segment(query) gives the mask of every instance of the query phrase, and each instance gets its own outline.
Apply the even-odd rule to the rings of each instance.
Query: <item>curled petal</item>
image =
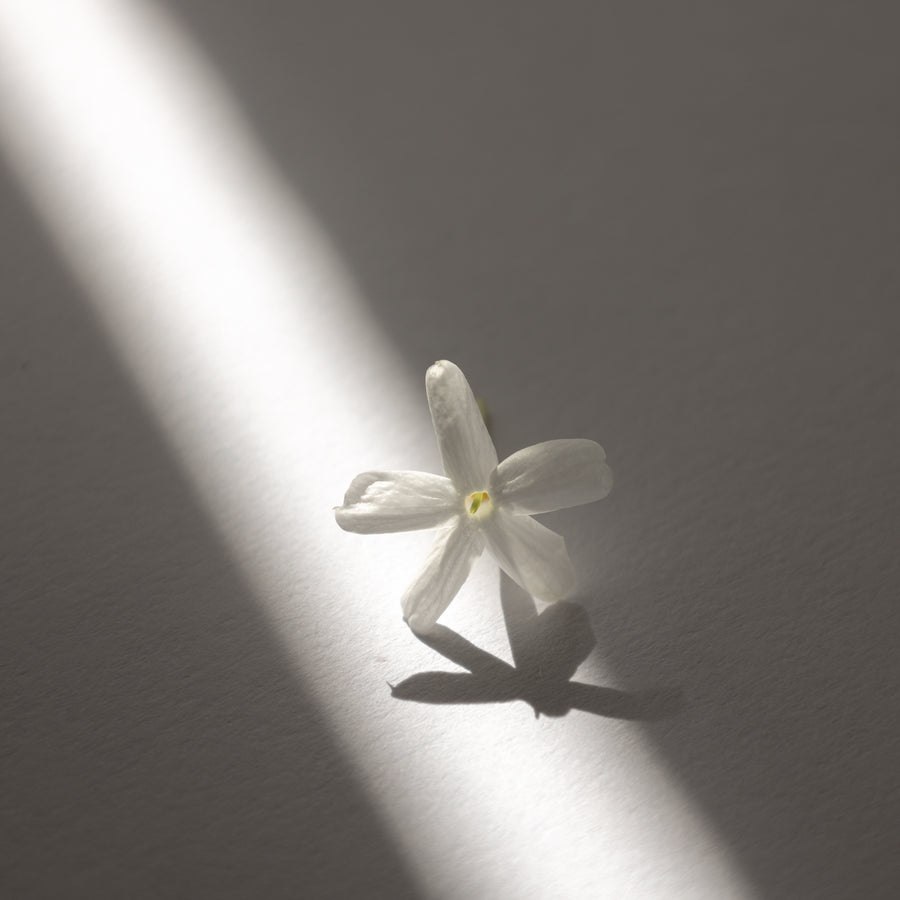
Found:
[[[602,447],[593,441],[584,439],[570,439],[544,442],[516,452],[500,463],[492,478],[492,498],[509,512],[516,514],[537,514],[588,503],[606,497],[612,486],[612,473],[605,461],[605,453]]]
[[[445,471],[462,495],[486,488],[490,476],[497,464],[496,451],[466,378],[456,365],[447,361],[438,361],[426,372],[426,390],[433,423]]]
[[[467,578],[474,563],[482,553],[484,544],[477,530],[461,521],[438,532],[422,571],[406,591],[401,601],[404,617],[414,631],[427,631],[433,626],[455,596]]]
[[[359,533],[382,533],[434,528],[443,525],[453,516],[460,513],[461,501],[450,480],[443,476],[418,472],[389,472],[373,471],[360,474],[352,482],[346,493],[343,506],[335,508],[336,521],[343,530]]]
[[[574,590],[576,579],[562,537],[529,517],[514,515],[498,508],[491,517],[482,524],[482,532],[488,549],[502,569],[534,598],[550,602],[566,598]]]

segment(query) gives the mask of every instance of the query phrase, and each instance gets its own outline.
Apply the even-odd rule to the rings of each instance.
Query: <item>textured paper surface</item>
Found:
[[[0,177],[4,299],[0,307],[0,476],[3,496],[0,718],[2,891],[12,896],[428,896],[591,897],[893,897],[900,876],[894,838],[900,807],[898,693],[898,286],[896,14],[888,3],[860,12],[834,4],[617,8],[482,5],[427,12],[418,4],[250,8],[191,0],[171,10],[229,87],[275,170],[319,218],[393,355],[382,358],[360,329],[332,347],[346,380],[322,385],[309,457],[320,467],[278,516],[279,471],[258,466],[253,419],[220,456],[236,467],[219,521],[100,323],[84,280],[60,256],[15,164]],[[338,531],[330,510],[358,470],[437,466],[422,386],[425,367],[436,358],[453,358],[492,406],[499,455],[554,437],[588,437],[604,444],[617,482],[603,503],[544,517],[567,541],[598,646],[575,680],[624,691],[680,689],[684,709],[656,723],[578,713],[536,720],[525,702],[432,705],[392,699],[388,685],[425,671],[463,671],[411,637],[399,619],[399,597],[429,545],[427,535],[358,538]],[[442,621],[483,650],[510,662],[496,571],[482,564]],[[192,360],[168,372],[170,397],[189,396]],[[294,558],[283,555],[284,522],[293,523]],[[340,421],[344,440],[331,448],[327,430]],[[271,384],[289,399],[298,384]]]

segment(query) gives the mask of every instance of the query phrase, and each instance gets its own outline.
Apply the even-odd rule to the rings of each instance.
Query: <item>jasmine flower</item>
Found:
[[[422,570],[406,591],[401,601],[404,617],[414,631],[427,631],[432,627],[465,582],[474,563],[486,548],[505,572],[533,597],[547,602],[566,598],[575,587],[575,576],[562,538],[530,516],[599,500],[609,494],[613,481],[602,446],[587,439],[553,440],[520,450],[498,464],[497,454],[467,380],[457,365],[445,360],[434,363],[426,372],[426,390],[445,475],[406,471],[371,471],[358,475],[349,486],[342,506],[335,509],[336,522],[345,530],[358,533],[382,533],[434,528],[439,530]]]

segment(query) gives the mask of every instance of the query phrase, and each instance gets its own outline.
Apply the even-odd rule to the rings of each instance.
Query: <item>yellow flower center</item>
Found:
[[[465,501],[465,505],[468,515],[476,519],[483,519],[489,516],[493,510],[493,503],[489,495],[486,491],[476,491],[468,496]]]

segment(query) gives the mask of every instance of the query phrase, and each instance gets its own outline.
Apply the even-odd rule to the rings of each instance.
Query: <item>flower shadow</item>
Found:
[[[436,704],[469,704],[524,701],[532,707],[536,716],[562,716],[575,709],[601,716],[630,720],[656,720],[677,714],[684,705],[680,689],[651,689],[635,693],[570,681],[578,667],[589,655],[596,643],[587,611],[578,603],[563,601],[551,605],[538,614],[533,599],[507,576],[501,574],[501,599],[514,665],[510,665],[476,646],[451,629],[438,625],[427,632],[414,632],[421,641],[449,660],[469,671],[459,673],[435,671],[418,673],[391,687],[392,695],[399,699]]]

